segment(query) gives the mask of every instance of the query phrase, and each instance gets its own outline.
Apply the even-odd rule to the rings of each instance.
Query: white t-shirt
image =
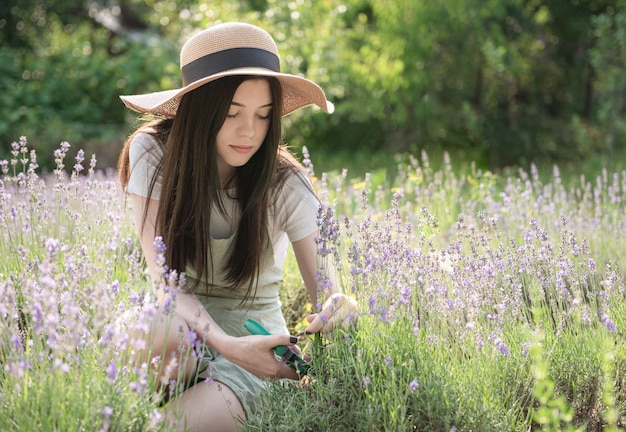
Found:
[[[290,175],[279,193],[276,203],[269,211],[268,219],[269,223],[268,230],[273,251],[272,263],[267,261],[269,257],[261,257],[262,268],[256,297],[277,296],[277,287],[282,281],[282,271],[289,241],[293,242],[301,239],[317,231],[317,215],[319,203],[311,188],[309,180],[304,172],[300,172],[296,175]],[[152,135],[145,133],[138,133],[130,145],[130,164],[131,172],[126,191],[144,197],[148,197],[150,182],[163,156],[163,150]],[[235,201],[224,191],[223,199],[228,215],[227,219],[215,208],[211,215],[211,228],[213,255],[217,247],[226,250],[239,218],[239,211]],[[210,281],[203,281],[211,286],[211,296],[239,297],[230,289],[225,287],[225,283],[218,272]],[[162,182],[160,176],[156,181],[150,198],[159,200]],[[214,259],[214,269],[222,268],[222,261]],[[187,275],[192,278],[195,272],[188,268]]]

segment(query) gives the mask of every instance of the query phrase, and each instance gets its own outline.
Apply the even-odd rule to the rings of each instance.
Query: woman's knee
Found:
[[[197,431],[213,430],[218,431],[237,431],[245,417],[244,408],[233,390],[220,382],[213,382],[201,382],[185,391],[172,401],[166,410],[166,417],[168,421],[180,430]]]
[[[185,319],[181,316],[177,314],[165,314],[161,312],[157,312],[151,324],[148,336],[148,340],[153,349],[160,348],[164,348],[170,351],[177,350],[184,344],[191,329]]]
[[[195,371],[197,360],[190,342],[194,339],[188,337],[191,330],[186,320],[177,314],[167,315],[159,312],[154,318],[148,337],[148,345],[149,361],[157,367],[157,371],[161,381],[166,382],[172,380],[187,380],[190,375]]]

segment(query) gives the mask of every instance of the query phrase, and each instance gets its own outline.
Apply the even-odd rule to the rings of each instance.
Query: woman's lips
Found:
[[[239,153],[245,154],[251,151],[253,147],[249,146],[231,146],[232,149]]]

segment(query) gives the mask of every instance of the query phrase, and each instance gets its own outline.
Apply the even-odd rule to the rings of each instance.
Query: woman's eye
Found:
[[[266,115],[256,114],[256,117],[261,120],[269,120],[271,115],[271,113],[269,113]],[[239,117],[240,113],[241,112],[236,112],[234,113],[229,113],[227,114],[227,118],[229,118],[233,119]]]

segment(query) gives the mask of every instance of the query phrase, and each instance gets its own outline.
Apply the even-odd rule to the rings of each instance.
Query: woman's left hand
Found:
[[[355,322],[357,318],[357,303],[355,299],[342,293],[335,293],[326,300],[320,312],[316,314],[307,315],[307,321],[311,324],[304,330],[308,333],[316,333],[320,331],[324,333],[330,333],[333,329],[338,327],[347,330],[349,326]]]

